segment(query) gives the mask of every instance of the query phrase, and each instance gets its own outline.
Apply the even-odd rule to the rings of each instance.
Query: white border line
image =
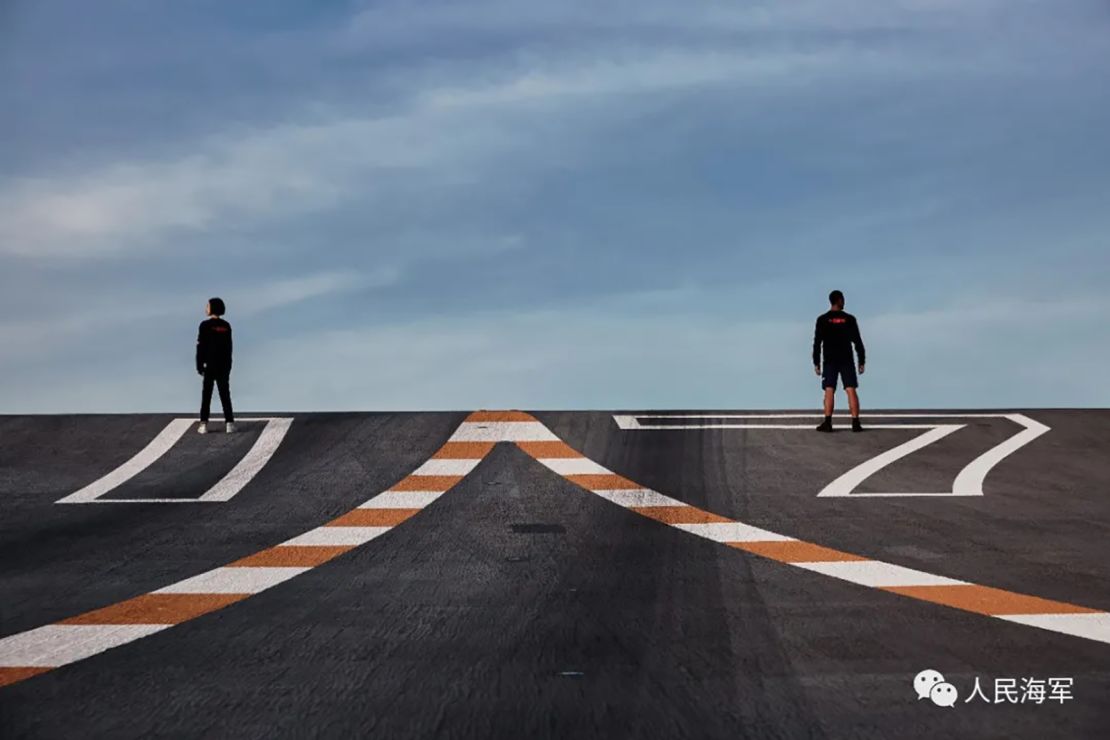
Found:
[[[189,418],[175,418],[142,450],[129,460],[104,476],[81,489],[58,500],[58,504],[91,503],[177,503],[222,502],[229,500],[243,489],[272,457],[294,421],[291,417],[255,417],[239,419],[240,422],[267,422],[261,434],[248,452],[230,472],[198,498],[165,498],[105,499],[105,495],[137,475],[163,456],[196,422]]]
[[[818,497],[839,497],[852,495],[852,491],[875,473],[902,458],[966,426],[959,424],[945,424],[937,427],[900,445],[884,452],[851,469],[827,485],[818,493]],[[954,486],[951,494],[940,495],[960,495]],[[886,495],[916,495],[914,494],[882,494]]]
[[[890,497],[983,496],[984,479],[998,463],[1051,428],[1020,413],[905,413],[866,414],[867,418],[911,419],[1006,419],[1024,427],[1020,432],[974,459],[959,472],[950,491],[934,492],[879,492],[853,493],[854,489],[875,473],[896,461],[966,426],[966,424],[882,424],[868,426],[872,430],[895,429],[928,429],[926,433],[868,460],[837,478],[818,493],[818,497]],[[645,414],[641,415],[613,415],[614,420],[621,430],[681,431],[695,429],[812,429],[808,424],[756,424],[738,423],[666,425],[641,423],[640,419],[679,419],[698,420],[733,419],[740,420],[817,419],[823,417],[818,414]],[[847,418],[842,413],[835,418]]]

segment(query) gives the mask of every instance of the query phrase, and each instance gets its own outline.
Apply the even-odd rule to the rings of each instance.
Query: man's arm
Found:
[[[233,355],[232,334],[232,330],[230,324],[228,326],[228,371],[230,371],[232,367]]]
[[[203,374],[204,370],[204,362],[206,346],[205,345],[205,339],[204,324],[202,323],[198,330],[198,335],[196,347],[196,367],[198,374]]]
[[[814,367],[819,369],[820,365],[822,337],[822,323],[820,318],[818,318],[815,325],[812,356]]]
[[[865,364],[866,359],[865,348],[859,330],[858,322],[853,319],[852,328],[852,342],[855,348],[856,353],[861,372]]]

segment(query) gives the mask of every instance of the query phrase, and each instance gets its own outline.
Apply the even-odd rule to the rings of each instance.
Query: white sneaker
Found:
[[[227,422],[225,426],[225,431],[229,434],[235,432],[235,424],[232,422]]]
[[[200,434],[204,434],[208,433],[207,424],[203,422],[199,424],[197,431]]]

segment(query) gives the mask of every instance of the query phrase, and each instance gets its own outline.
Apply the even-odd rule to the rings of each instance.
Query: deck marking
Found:
[[[396,491],[390,490],[383,493],[371,500],[362,504],[358,508],[399,508],[403,509],[414,508],[423,508],[444,494],[439,491]]]
[[[791,564],[801,568],[861,585],[880,588],[895,587],[938,586],[966,585],[966,582],[875,560],[860,560],[856,561],[839,559],[829,562],[795,562]]]
[[[325,525],[304,533],[286,541],[283,545],[296,547],[311,546],[358,546],[364,544],[389,531],[390,527],[341,527]]]
[[[955,478],[951,491],[929,492],[855,492],[855,488],[884,467],[962,428],[965,424],[888,423],[869,425],[868,430],[915,429],[932,430],[864,462],[845,473],[823,488],[817,495],[823,497],[856,498],[889,497],[934,497],[951,496],[962,497],[983,496],[983,483],[988,473],[1003,459],[1048,431],[1049,427],[1021,413],[905,413],[878,413],[863,415],[866,419],[1006,419],[1022,427],[1021,431],[977,457],[965,466]],[[766,413],[762,414],[620,414],[612,416],[619,429],[635,431],[732,430],[752,429],[813,430],[810,424],[786,424],[785,419],[823,419],[819,414]],[[640,420],[686,420],[683,424],[644,424]],[[718,420],[738,420],[721,423],[693,423],[693,421]],[[764,423],[752,423],[747,420],[772,420]],[[833,418],[850,418],[840,413]],[[835,429],[847,429],[846,425],[837,425]]]
[[[226,502],[242,490],[271,459],[288,432],[293,420],[289,417],[256,417],[240,419],[242,423],[265,422],[265,426],[247,454],[219,481],[198,498],[149,498],[117,499],[103,498],[111,491],[130,480],[154,463],[173,447],[197,421],[187,418],[173,419],[146,447],[126,462],[104,476],[81,489],[58,500],[58,504],[91,503],[171,503]]]
[[[135,476],[160,458],[182,437],[192,424],[192,419],[174,419],[144,448],[130,459],[97,480],[59,500],[57,503],[82,503],[94,501]]]
[[[882,469],[922,448],[962,428],[966,425],[946,424],[927,431],[923,434],[867,460],[846,472],[828,484],[818,493],[818,497],[837,496],[848,496],[867,479]],[[982,494],[962,494],[954,487],[951,495],[980,495]]]
[[[374,496],[348,512],[284,542],[153,591],[27,631],[0,638],[0,686],[13,684],[227,607],[290,580],[384,534],[409,519],[452,488],[492,450],[495,440],[475,441],[476,431],[503,430],[506,423],[519,423],[520,412],[478,412],[471,415],[430,459],[447,465],[425,463],[389,489]],[[150,444],[127,463],[79,492],[78,501],[92,501],[144,469],[169,449],[192,424],[192,420],[175,420]],[[265,432],[247,456],[218,494],[230,498],[265,463],[288,428],[278,425],[264,443]],[[544,440],[554,436],[537,422],[509,434],[515,438]]]
[[[290,579],[307,571],[309,567],[268,566],[270,567],[220,567],[152,592],[158,594],[256,594]]]
[[[1106,643],[1110,643],[1110,613],[1083,613],[1076,614],[1003,615],[999,618],[1012,622]]]
[[[878,560],[786,536],[691,506],[642,486],[627,491],[614,487],[593,491],[583,478],[607,477],[632,484],[630,480],[595,464],[606,471],[589,476],[563,475],[566,480],[632,512],[686,532],[764,558],[868,588],[1093,641],[1110,643],[1110,613],[1072,604],[983,586]],[[1027,430],[978,459],[965,481],[980,480],[997,462],[1049,428],[1021,415],[938,415],[947,418],[1011,418]],[[569,464],[571,446],[554,442],[546,446],[518,442],[518,447],[549,469]],[[934,425],[936,439],[951,432],[950,425]],[[549,450],[555,453],[549,458],[542,456]],[[764,418],[769,415],[743,415]]]
[[[290,429],[293,418],[270,418],[267,422],[260,435],[246,455],[228,474],[205,493],[199,497],[198,501],[218,501],[223,502],[229,500],[246,486],[272,457]]]
[[[1110,643],[1110,613],[1071,604],[987,587],[879,561],[800,540],[700,509],[636,484],[581,455],[527,413],[512,411],[472,413],[431,459],[473,459],[472,471],[498,442],[512,442],[551,471],[591,471],[558,473],[565,479],[632,512],[699,537],[775,561],[870,588],[1085,639]],[[230,605],[297,576],[389,531],[457,484],[461,475],[412,475],[344,515],[278,545],[163,588],[45,626],[0,638],[0,686],[9,685],[125,644]],[[183,433],[171,424],[155,441],[124,465],[82,491],[110,490],[157,459]],[[999,461],[1049,428],[1025,417],[1026,432],[975,460],[964,481],[973,486]],[[963,418],[994,418],[998,415],[959,415]]]

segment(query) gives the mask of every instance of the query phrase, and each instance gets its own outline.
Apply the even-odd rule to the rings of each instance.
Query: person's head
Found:
[[[843,293],[839,290],[833,290],[829,295],[829,300],[831,307],[837,310],[842,310],[844,307],[845,301]]]
[[[206,309],[207,314],[211,316],[218,317],[222,316],[226,310],[223,300],[217,297],[213,297],[208,301]]]

